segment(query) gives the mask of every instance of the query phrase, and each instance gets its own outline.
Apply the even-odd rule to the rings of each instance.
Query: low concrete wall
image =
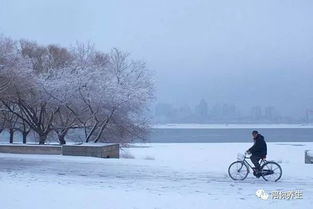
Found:
[[[90,144],[92,145],[87,144],[84,144],[80,145],[63,145],[62,150],[63,155],[80,156],[87,156],[105,158],[119,158],[119,148],[120,150],[119,144]]]
[[[25,154],[44,154],[61,155],[62,153],[62,147],[58,145],[23,145],[13,144],[5,145],[0,144],[0,152],[2,153],[6,153]]]
[[[119,158],[119,151],[120,147],[119,144],[92,144],[70,145],[33,145],[25,144],[27,145],[19,144],[0,144],[0,153],[26,154],[50,154],[59,155],[82,156],[87,156],[105,158]]]
[[[305,153],[305,163],[308,164],[313,164],[313,151],[309,150],[306,150]]]

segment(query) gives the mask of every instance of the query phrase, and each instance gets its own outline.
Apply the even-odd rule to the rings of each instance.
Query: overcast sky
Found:
[[[313,106],[313,0],[307,0],[257,0],[237,1],[231,0],[124,0],[80,0],[0,0],[0,33],[18,39],[23,38],[35,40],[42,44],[54,43],[68,46],[76,41],[84,42],[89,41],[94,42],[97,48],[106,51],[115,46],[130,52],[134,58],[143,59],[147,62],[149,69],[154,70],[157,92],[157,101],[178,104],[195,104],[202,98],[206,99],[209,105],[213,105],[217,103],[230,103],[238,105],[242,109],[247,109],[255,105],[274,105],[283,113],[288,114],[304,115],[304,109]]]

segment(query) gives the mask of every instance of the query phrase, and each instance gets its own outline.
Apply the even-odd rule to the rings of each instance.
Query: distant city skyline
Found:
[[[293,117],[283,114],[279,112],[279,108],[272,106],[253,106],[247,109],[243,109],[233,104],[220,104],[208,105],[206,101],[203,99],[196,105],[192,106],[185,104],[186,105],[177,106],[167,103],[159,103],[154,106],[153,111],[153,123],[222,123],[273,123],[271,124],[280,123],[309,123],[313,122],[313,111],[309,113],[305,110],[303,110],[303,115],[300,117]]]

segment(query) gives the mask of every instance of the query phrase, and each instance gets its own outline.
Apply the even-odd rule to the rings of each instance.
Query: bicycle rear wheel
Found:
[[[274,162],[267,162],[263,164],[261,168],[262,172],[262,178],[266,181],[276,182],[280,179],[282,175],[282,171],[281,167],[278,163]]]
[[[247,165],[242,161],[235,161],[229,166],[228,171],[229,176],[234,180],[244,180],[247,176],[249,172],[249,169]]]

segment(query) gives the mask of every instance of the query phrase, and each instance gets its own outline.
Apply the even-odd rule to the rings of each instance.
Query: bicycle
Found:
[[[251,157],[247,157],[247,153],[243,154],[238,154],[237,159],[238,160],[232,163],[231,163],[228,169],[228,173],[232,180],[243,180],[247,177],[250,172],[250,168],[251,169],[255,172],[255,168],[251,166],[247,160]],[[264,180],[267,181],[277,182],[281,177],[282,175],[282,171],[281,166],[277,163],[273,161],[268,161],[267,162],[265,158],[262,158],[260,163],[261,169],[261,175]]]

